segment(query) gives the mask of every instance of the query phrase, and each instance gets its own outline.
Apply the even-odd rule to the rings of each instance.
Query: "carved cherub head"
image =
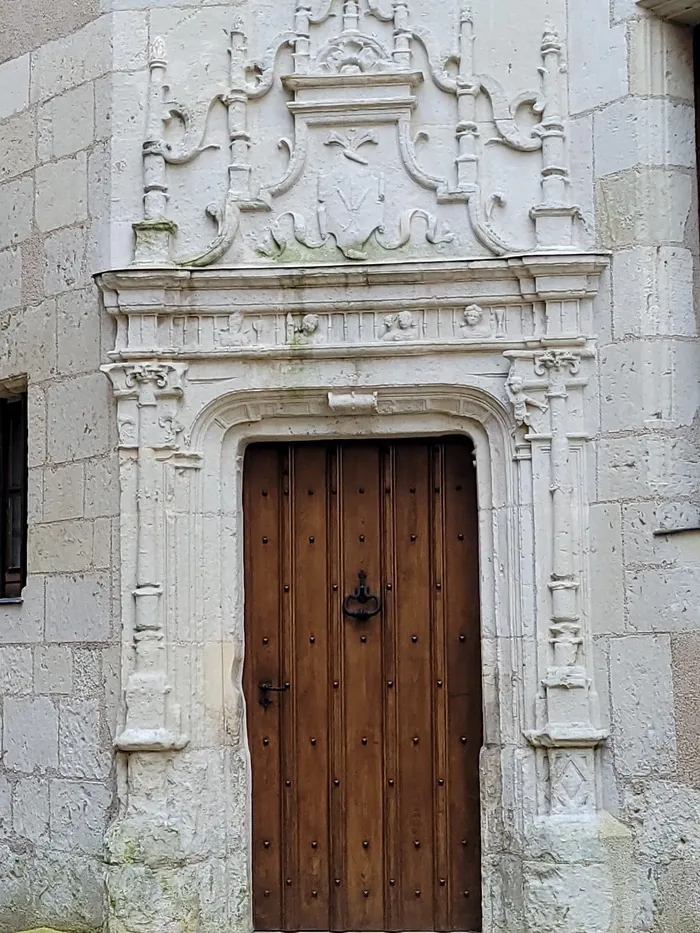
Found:
[[[309,337],[316,333],[320,322],[317,314],[312,313],[304,316],[302,320],[300,330],[303,335]]]
[[[467,325],[474,327],[481,323],[483,317],[483,313],[480,307],[476,304],[472,304],[467,307],[464,312],[464,319]]]

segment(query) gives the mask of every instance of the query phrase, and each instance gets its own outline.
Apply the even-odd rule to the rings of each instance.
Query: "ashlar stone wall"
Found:
[[[697,829],[700,782],[698,738],[700,531],[662,535],[665,530],[697,529],[700,482],[700,350],[697,339],[698,224],[691,30],[661,21],[629,0],[569,3],[569,49],[572,127],[580,162],[592,164],[597,243],[612,252],[609,305],[599,308],[600,429],[594,503],[592,507],[594,631],[603,711],[613,731],[604,757],[606,806],[634,831],[635,884],[633,930],[656,933],[682,933],[700,928],[700,836]]]
[[[118,711],[120,658],[117,518],[120,499],[115,454],[115,416],[108,386],[98,369],[113,339],[111,321],[103,311],[90,275],[110,264],[109,232],[113,86],[144,64],[147,44],[144,14],[129,12],[101,16],[97,3],[17,3],[7,0],[0,5],[0,382],[23,376],[27,380],[29,415],[29,577],[22,605],[0,605],[0,931],[43,926],[89,931],[101,929],[106,911],[101,855],[103,835],[114,811],[116,773],[112,745]]]

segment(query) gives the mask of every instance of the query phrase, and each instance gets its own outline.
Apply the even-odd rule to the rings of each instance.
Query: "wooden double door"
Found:
[[[255,929],[263,931],[481,931],[479,756],[482,740],[482,719],[476,486],[472,444],[465,438],[448,438],[404,442],[259,445],[247,449],[244,485],[246,602],[245,688],[253,786],[253,892]]]

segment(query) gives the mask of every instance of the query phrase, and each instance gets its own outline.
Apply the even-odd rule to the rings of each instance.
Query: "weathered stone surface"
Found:
[[[100,780],[108,776],[111,765],[111,750],[106,740],[106,736],[98,701],[61,698],[59,702],[60,717],[59,726],[59,769],[61,774],[66,777]]]
[[[102,405],[96,403],[105,403],[108,389],[99,373],[90,375],[59,383],[48,390],[49,429],[48,433],[49,453],[55,463],[82,459],[106,453],[110,446],[109,424],[102,415]]]
[[[46,233],[61,227],[68,226],[87,219],[87,157],[81,153],[40,167],[36,170],[36,221],[40,230]]]
[[[36,138],[34,114],[28,110],[5,120],[0,127],[0,182],[6,181],[31,170],[37,163],[36,149]]]
[[[45,239],[44,246],[46,260],[43,272],[43,285],[47,295],[53,295],[84,287],[88,284],[88,273],[86,251],[86,232],[84,227],[79,226],[60,230],[51,234]],[[74,213],[85,215],[84,205],[77,206]]]
[[[33,177],[26,175],[0,186],[0,248],[4,248],[21,242],[30,236],[32,228],[34,189]]]
[[[98,642],[108,640],[111,629],[110,618],[110,588],[109,577],[103,573],[87,573],[54,576],[48,577],[46,587],[46,634],[48,640],[56,642]]]
[[[20,249],[13,248],[0,251],[0,275],[2,279],[2,289],[0,289],[0,313],[10,308],[17,307],[21,304],[22,290],[22,258]]]
[[[58,766],[58,712],[52,700],[47,697],[8,697],[4,701],[3,760],[3,764],[11,770],[30,773],[37,769],[41,771]]]
[[[11,695],[31,695],[33,690],[32,649],[28,647],[12,646],[0,647],[0,694]]]
[[[100,76],[110,70],[109,44],[110,40],[110,18],[103,16],[90,22],[82,28],[43,44],[32,57],[31,84],[31,98],[32,102],[45,100]],[[94,18],[86,15],[85,20]]]
[[[25,54],[3,63],[0,67],[0,86],[2,90],[0,94],[0,120],[25,109],[29,102],[29,76],[30,56]]]
[[[34,688],[37,694],[60,694],[71,695],[73,686],[73,671],[72,656],[70,647],[63,645],[45,645],[36,648],[34,652]]]
[[[77,850],[87,855],[100,855],[112,797],[110,789],[103,784],[60,780],[55,778],[50,784],[51,818],[51,843],[53,848],[70,852]]]
[[[16,834],[37,844],[45,845],[48,841],[50,808],[49,803],[49,786],[46,778],[24,777],[14,784],[12,799],[13,829]]]
[[[641,635],[620,637],[612,640],[610,650],[610,666],[614,755],[618,773],[627,777],[650,775],[673,775],[676,768],[676,739],[673,706],[670,637]]]
[[[58,159],[84,149],[92,145],[95,133],[94,120],[95,103],[92,83],[88,83],[51,99],[40,107],[38,113],[38,130],[37,151],[39,160],[45,162]]]

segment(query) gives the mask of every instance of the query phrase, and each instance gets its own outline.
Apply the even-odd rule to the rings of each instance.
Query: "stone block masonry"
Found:
[[[105,379],[97,372],[112,337],[112,323],[102,310],[90,275],[109,264],[110,178],[91,169],[97,158],[110,158],[105,125],[113,105],[103,88],[121,68],[125,77],[146,59],[146,21],[142,13],[101,15],[96,3],[18,4],[1,4],[0,73],[0,383],[18,376],[27,378],[29,411],[29,580],[20,605],[0,605],[0,930],[6,933],[47,924],[68,930],[101,931],[107,913],[102,861],[103,838],[114,808],[115,770],[113,750],[119,682],[119,591],[115,586],[120,554],[115,528],[120,504],[116,468],[116,422]]]

